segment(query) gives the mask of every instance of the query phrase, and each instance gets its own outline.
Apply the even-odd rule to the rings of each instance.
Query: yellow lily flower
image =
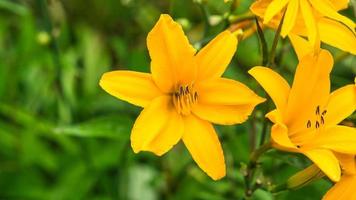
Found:
[[[320,52],[310,52],[300,59],[295,75],[292,87],[277,73],[270,69],[265,67],[254,67],[249,72],[260,84],[270,96],[277,108],[266,115],[274,124],[271,131],[271,136],[274,147],[281,150],[292,152],[302,153],[315,163],[332,181],[339,181],[341,172],[338,161],[333,152],[337,152],[351,154],[356,154],[356,129],[338,124],[343,120],[354,112],[356,107],[356,86],[352,84],[343,87],[335,91],[330,94],[330,82],[329,75],[333,66],[333,59],[331,54],[325,50],[320,50]]]
[[[257,0],[250,8],[252,12],[263,19],[263,23],[273,28],[277,28],[285,12],[284,19],[281,32],[281,36],[284,37],[292,33],[302,36],[308,37],[312,46],[318,46],[320,40],[330,45],[338,48],[344,51],[356,54],[356,35],[355,31],[356,25],[352,20],[338,13],[339,10],[347,8],[349,0]]]
[[[324,195],[323,200],[352,200],[356,199],[355,187],[356,185],[356,157],[353,155],[340,154],[336,154],[341,164],[343,170],[343,174],[339,182],[338,182]]]
[[[169,150],[182,139],[193,158],[202,170],[206,172],[212,179],[216,180],[224,177],[226,172],[223,151],[215,130],[210,122],[218,124],[234,124],[244,122],[251,113],[256,105],[265,100],[258,96],[246,86],[239,82],[221,77],[233,56],[236,50],[238,41],[229,31],[224,31],[198,52],[191,46],[180,25],[172,20],[169,15],[163,14],[148,35],[147,44],[151,60],[151,74],[131,71],[115,71],[106,73],[101,77],[100,86],[109,94],[133,104],[144,108],[134,124],[131,135],[131,145],[135,153],[142,151],[149,151],[161,156]]]

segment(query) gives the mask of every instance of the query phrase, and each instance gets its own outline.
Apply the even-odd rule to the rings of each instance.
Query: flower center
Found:
[[[311,128],[316,127],[314,128],[318,129],[325,124],[325,116],[327,112],[327,110],[323,110],[323,111],[320,110],[320,106],[319,105],[316,107],[315,114],[315,121],[309,120],[307,121],[306,126],[307,128]]]
[[[186,85],[184,86],[179,86],[177,90],[173,93],[173,103],[179,114],[185,115],[189,115],[194,104],[196,104],[196,103],[198,99],[198,93],[194,90],[193,85]]]

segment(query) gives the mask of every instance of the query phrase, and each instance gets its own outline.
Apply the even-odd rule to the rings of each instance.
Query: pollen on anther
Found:
[[[320,108],[321,107],[317,106],[316,111],[316,115],[319,115],[320,113]]]
[[[307,128],[310,128],[311,126],[311,121],[309,119],[307,123]]]
[[[318,128],[320,127],[320,125],[318,121],[316,121],[315,127]]]
[[[187,85],[186,90],[186,94],[190,93],[189,92],[189,87]]]

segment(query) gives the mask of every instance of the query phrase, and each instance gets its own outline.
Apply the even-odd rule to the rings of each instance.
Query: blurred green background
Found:
[[[244,195],[243,172],[253,145],[259,139],[264,119],[265,105],[258,106],[256,111],[245,124],[233,126],[216,126],[224,151],[227,167],[227,176],[218,182],[213,181],[198,168],[183,145],[179,143],[172,151],[161,157],[157,157],[150,153],[134,154],[130,147],[129,138],[131,128],[141,109],[106,94],[97,84],[103,73],[111,70],[124,69],[149,72],[149,59],[146,47],[146,36],[161,13],[168,13],[182,24],[191,42],[198,48],[204,44],[227,26],[223,18],[230,9],[231,3],[226,4],[221,0],[196,1],[188,0],[109,0],[102,1],[86,0],[0,0],[0,199],[34,199],[38,200],[93,199],[101,200],[118,199],[143,200],[166,199],[222,199],[242,199]],[[308,166],[309,162],[301,156],[271,150],[262,157],[257,177],[263,187],[283,182],[295,172]],[[241,81],[263,96],[265,95],[255,81],[247,74],[247,70],[261,63],[261,58],[258,38],[256,34],[240,42],[237,52],[225,76]],[[267,199],[309,200],[320,199],[323,194],[332,184],[327,180],[321,180],[298,190],[273,195],[259,188],[253,195],[253,199]],[[326,46],[333,52],[336,62],[332,77],[333,89],[352,82],[356,72],[356,58]],[[283,40],[278,47],[278,71],[289,80],[292,79],[297,60],[288,40]],[[245,14],[252,1],[242,0],[232,14]],[[265,30],[269,46],[274,36],[273,31]],[[353,9],[349,8],[344,14],[355,20]],[[346,123],[353,124],[356,117],[352,116]]]

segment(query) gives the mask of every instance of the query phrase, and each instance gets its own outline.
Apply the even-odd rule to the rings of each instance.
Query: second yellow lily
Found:
[[[336,181],[340,179],[341,172],[338,159],[335,156],[333,152],[352,154],[356,154],[356,129],[351,127],[343,126],[338,124],[354,112],[356,107],[356,87],[354,83],[343,87],[335,91],[330,94],[330,81],[329,76],[333,66],[333,59],[331,54],[325,50],[320,50],[318,53],[310,52],[300,59],[300,63],[297,67],[292,87],[277,73],[270,69],[265,67],[253,67],[249,72],[260,84],[270,96],[277,108],[266,115],[274,124],[271,131],[271,136],[274,147],[278,149],[293,152],[302,153],[315,163],[331,180]]]

